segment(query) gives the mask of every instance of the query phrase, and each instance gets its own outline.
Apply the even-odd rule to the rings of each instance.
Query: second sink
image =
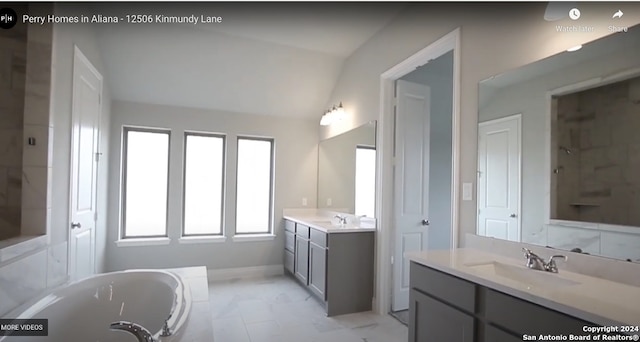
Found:
[[[539,271],[493,261],[480,264],[469,264],[467,266],[481,273],[508,279],[521,283],[528,286],[534,286],[538,287],[543,286],[554,286],[552,287],[578,285],[578,282],[563,277],[558,274],[549,272]]]

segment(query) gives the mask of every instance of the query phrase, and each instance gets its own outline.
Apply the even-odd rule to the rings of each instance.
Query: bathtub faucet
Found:
[[[125,321],[118,321],[110,324],[110,330],[120,330],[128,332],[133,335],[137,338],[138,342],[156,342],[151,333],[145,328],[141,325],[136,323]]]

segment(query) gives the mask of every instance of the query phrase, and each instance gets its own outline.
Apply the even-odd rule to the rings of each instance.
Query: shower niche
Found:
[[[551,219],[610,224],[628,226],[640,226],[640,75],[636,72],[631,77],[613,82],[603,82],[585,89],[568,92],[551,96],[550,191],[550,209]]]

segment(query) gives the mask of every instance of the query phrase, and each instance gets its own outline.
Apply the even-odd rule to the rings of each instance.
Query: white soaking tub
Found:
[[[65,341],[100,342],[136,342],[136,338],[128,332],[110,329],[110,323],[117,321],[130,321],[141,325],[151,332],[158,341],[178,341],[184,329],[182,329],[191,307],[191,297],[188,289],[177,276],[170,272],[159,270],[128,270],[97,275],[72,283],[54,290],[48,294],[7,314],[4,318],[35,318],[48,319],[48,337],[22,336],[10,336],[0,337],[0,342],[20,342],[43,341],[61,342]],[[168,337],[159,337],[166,320],[172,335]]]

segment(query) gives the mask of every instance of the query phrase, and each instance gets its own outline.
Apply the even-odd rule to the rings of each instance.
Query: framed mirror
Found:
[[[357,215],[363,215],[374,218],[375,214],[376,148],[376,121],[371,122],[339,135],[320,142],[318,152],[318,208],[338,210]]]
[[[485,80],[479,84],[478,167],[477,190],[478,202],[477,234],[633,261],[640,261],[640,133],[640,73],[640,26],[635,26],[584,45],[576,51],[568,51]]]

